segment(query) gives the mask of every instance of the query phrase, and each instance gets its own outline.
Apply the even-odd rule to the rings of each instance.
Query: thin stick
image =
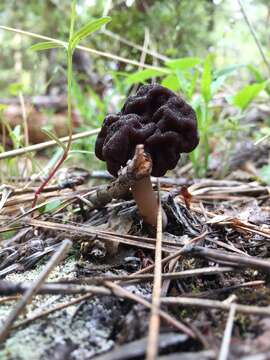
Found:
[[[228,317],[224,334],[218,359],[219,360],[227,360],[229,354],[229,350],[230,346],[232,332],[235,314],[236,310],[236,306],[235,304],[231,304],[230,307],[230,309]]]
[[[29,132],[27,115],[24,97],[22,93],[23,92],[19,92],[19,99],[22,111],[23,126],[24,132],[24,147],[28,147],[29,145]],[[32,169],[32,163],[28,157],[26,157],[25,160],[25,164],[24,169],[22,172],[23,175],[24,173],[25,170],[26,172],[26,174],[31,174],[30,173]]]
[[[181,305],[187,307],[193,307],[211,309],[230,310],[231,304],[215,300],[204,299],[200,298],[199,299],[195,298],[183,297],[161,297],[161,303],[168,305]],[[239,304],[235,304],[237,312],[243,313],[251,315],[255,315],[270,316],[270,306],[264,306],[264,307],[245,305]]]
[[[146,56],[147,54],[147,50],[149,46],[150,37],[149,30],[147,27],[145,27],[144,32],[144,41],[142,50],[140,60],[140,65],[139,70],[141,70],[141,69],[145,63]]]
[[[256,44],[263,60],[270,74],[270,64],[267,59],[259,39],[258,38],[254,28],[250,21],[248,17],[245,9],[243,5],[241,0],[238,0],[238,3],[241,9],[241,11],[243,15],[247,25]]]
[[[39,294],[59,294],[64,295],[73,294],[80,294],[90,292],[96,293],[96,286],[95,288],[87,286],[86,284],[102,284],[106,281],[123,281],[131,279],[137,282],[148,281],[152,281],[154,274],[146,274],[134,275],[136,276],[130,275],[111,275],[87,277],[76,279],[70,279],[62,278],[57,282],[44,283],[37,292]],[[204,268],[171,273],[162,273],[162,279],[183,279],[203,275],[210,275],[233,271],[234,269],[230,267],[214,267],[210,268]],[[15,283],[3,280],[0,280],[0,290],[1,296],[13,296],[16,294],[22,294],[31,287],[31,283]],[[256,285],[264,284],[264,281],[255,281]],[[0,297],[0,303],[4,300]],[[7,297],[4,301],[8,301]]]
[[[22,111],[22,115],[24,131],[24,137],[25,147],[28,147],[29,145],[29,136],[28,129],[27,116],[25,104],[24,98],[22,94],[22,92],[20,92],[19,95],[19,99]]]
[[[186,293],[185,296],[197,298],[207,298],[215,296],[215,297],[219,294],[227,293],[232,291],[233,290],[239,289],[247,287],[259,287],[265,285],[265,281],[263,280],[254,280],[256,281],[252,281],[236,285],[229,286],[221,288],[205,291],[197,293]]]
[[[123,57],[106,52],[104,52],[84,46],[78,45],[76,48],[93,54],[111,59],[121,62],[133,65],[138,67],[141,65],[140,62],[133,60],[127,59]],[[47,36],[41,35],[27,31],[1,25],[0,24],[0,29],[10,31],[24,35],[30,36],[36,38],[43,40],[50,41],[54,42],[61,45],[62,46],[67,47],[68,43],[64,41],[55,39]],[[170,71],[160,67],[156,67],[151,65],[145,64],[143,64],[142,67],[150,69],[159,71],[163,73],[170,73],[168,72]]]
[[[64,309],[68,307],[76,304],[80,302],[88,299],[92,297],[94,295],[92,294],[87,294],[79,297],[78,298],[65,303],[61,303],[56,306],[56,307],[36,314],[32,316],[27,318],[28,319],[23,320],[17,324],[15,324],[12,328],[12,329],[16,329],[28,324],[34,321],[50,314],[56,311],[59,311]]]
[[[158,201],[157,228],[156,243],[155,254],[155,258],[154,279],[153,284],[152,303],[150,320],[149,325],[149,331],[146,360],[155,360],[158,355],[158,343],[159,339],[160,319],[159,313],[160,311],[160,297],[162,281],[162,266],[161,262],[162,258],[162,214],[160,196],[159,192]]]
[[[232,267],[205,267],[203,268],[188,270],[186,270],[179,272],[162,273],[162,280],[168,280],[183,279],[191,277],[194,277],[202,275],[213,275],[228,272],[236,270]],[[135,275],[135,273],[130,275],[116,275],[99,277],[84,278],[77,280],[83,282],[90,283],[101,280],[119,281],[123,281],[122,285],[129,283],[124,281],[132,280],[132,282],[151,281],[155,275],[151,274],[139,274]],[[65,281],[62,278],[61,281]],[[69,281],[72,282],[72,280]],[[258,283],[261,284],[261,282]]]
[[[49,141],[48,141],[36,144],[21,148],[13,150],[0,153],[0,160],[26,154],[26,153],[34,151],[42,150],[49,147],[57,145],[56,141],[55,140],[51,140]],[[90,130],[76,134],[72,135],[72,141],[95,135],[99,133],[100,129],[93,129],[95,130]],[[66,137],[59,138],[59,141],[64,143],[68,142],[69,138],[69,136],[64,136]]]
[[[12,326],[14,322],[23,311],[26,305],[30,302],[33,297],[38,291],[51,272],[63,258],[64,256],[70,248],[73,243],[69,240],[64,240],[62,244],[56,253],[52,257],[38,277],[34,282],[31,288],[28,289],[17,304],[15,308],[11,312],[6,320],[6,321],[0,330],[0,343],[4,341],[8,336]]]
[[[15,296],[10,296],[4,297],[2,298],[1,296],[0,300],[0,304],[7,302],[12,301],[18,300],[20,296],[18,295],[13,295]]]
[[[131,240],[131,239],[116,233],[115,235],[111,235],[105,232],[106,231],[99,230],[93,227],[81,227],[72,225],[50,222],[46,221],[42,221],[34,219],[31,220],[25,219],[25,223],[38,227],[46,228],[58,231],[64,231],[81,237],[83,234],[87,236],[95,236],[99,239],[104,241],[108,240],[118,242],[132,246],[139,246],[148,249],[155,249],[155,245],[151,243],[146,242],[137,240]],[[177,250],[177,246],[168,245],[170,246],[165,245],[167,246],[163,246],[163,251],[169,252],[173,252]],[[89,241],[93,240],[90,237]]]
[[[214,250],[209,248],[205,248],[200,246],[194,246],[187,249],[187,254],[191,256],[200,256],[207,259],[221,263],[225,263],[229,266],[236,266],[248,268],[259,269],[269,272],[270,270],[270,265],[269,261],[252,256],[237,255],[227,252],[223,252],[218,250]]]
[[[162,60],[160,61],[165,61],[169,60],[169,58],[150,49],[146,49],[144,50],[143,46],[136,44],[135,43],[128,40],[106,29],[105,29],[101,32],[108,36],[117,40],[118,41],[123,43],[124,44],[134,48],[140,51],[144,51],[149,55],[150,55],[155,58]]]

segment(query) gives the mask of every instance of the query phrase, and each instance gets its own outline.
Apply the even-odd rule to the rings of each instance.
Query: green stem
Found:
[[[67,73],[68,91],[67,98],[68,96],[68,120],[67,118],[68,126],[68,132],[69,138],[64,152],[61,158],[52,170],[51,172],[45,180],[35,192],[34,199],[32,205],[32,209],[36,206],[39,195],[41,194],[43,190],[54,176],[58,170],[67,158],[70,149],[72,144],[72,134],[73,130],[72,117],[72,76],[73,54],[73,50],[70,45],[70,41],[73,35],[76,15],[76,0],[72,0],[71,18],[69,36],[69,43],[67,51],[67,61],[68,69]]]
[[[203,120],[204,126],[204,152],[205,150],[204,157],[204,175],[205,175],[208,169],[209,155],[209,143],[208,139],[209,135],[208,129],[209,125],[209,119],[208,106],[209,106],[208,102],[205,103],[204,114],[204,122]]]

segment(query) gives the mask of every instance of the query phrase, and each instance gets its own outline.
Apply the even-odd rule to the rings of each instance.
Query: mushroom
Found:
[[[96,156],[101,160],[106,161],[108,171],[116,178],[121,167],[125,166],[128,161],[133,158],[135,151],[137,145],[143,145],[144,150],[151,161],[152,165],[152,171],[151,175],[157,177],[164,176],[167,171],[174,169],[180,158],[180,153],[188,153],[195,149],[199,141],[197,130],[197,122],[195,110],[180,97],[170,90],[158,84],[140,86],[136,94],[128,97],[124,105],[119,113],[107,115],[105,119],[100,132],[97,137],[95,148]],[[134,182],[131,187],[134,199],[145,222],[156,227],[158,206],[157,199],[153,190],[149,173],[149,176]],[[166,227],[166,215],[163,211],[163,226]]]

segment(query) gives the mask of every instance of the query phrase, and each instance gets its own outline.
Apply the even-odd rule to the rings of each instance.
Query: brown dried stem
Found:
[[[1,160],[18,156],[23,155],[30,152],[41,150],[57,145],[57,142],[54,140],[51,140],[44,142],[17,149],[4,152],[0,154],[0,160]],[[76,134],[72,134],[72,141],[76,140],[95,135],[99,133],[100,129],[96,129],[94,130],[90,130]],[[69,139],[68,135],[64,137],[58,139],[62,143],[67,143]]]
[[[157,224],[156,246],[155,255],[155,261],[154,276],[153,287],[152,300],[151,315],[149,325],[149,332],[147,349],[147,353],[146,360],[155,360],[158,355],[158,343],[159,339],[160,319],[159,313],[160,309],[160,299],[162,280],[162,266],[161,262],[162,258],[162,211],[161,207],[160,196],[159,197],[158,205]]]

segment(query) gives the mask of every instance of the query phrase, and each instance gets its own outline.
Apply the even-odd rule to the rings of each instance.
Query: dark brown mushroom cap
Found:
[[[146,153],[147,152],[151,155],[153,163],[152,176],[163,176],[167,170],[173,169],[176,165],[180,157],[180,153],[187,153],[195,149],[199,141],[197,130],[197,123],[195,111],[181,98],[165,87],[155,84],[140,87],[136,94],[128,97],[121,111],[117,114],[109,114],[105,119],[102,127],[96,141],[95,150],[96,156],[101,160],[106,161],[108,170],[112,175],[116,176],[121,166],[125,166],[127,161],[132,158],[137,144],[144,144]]]

